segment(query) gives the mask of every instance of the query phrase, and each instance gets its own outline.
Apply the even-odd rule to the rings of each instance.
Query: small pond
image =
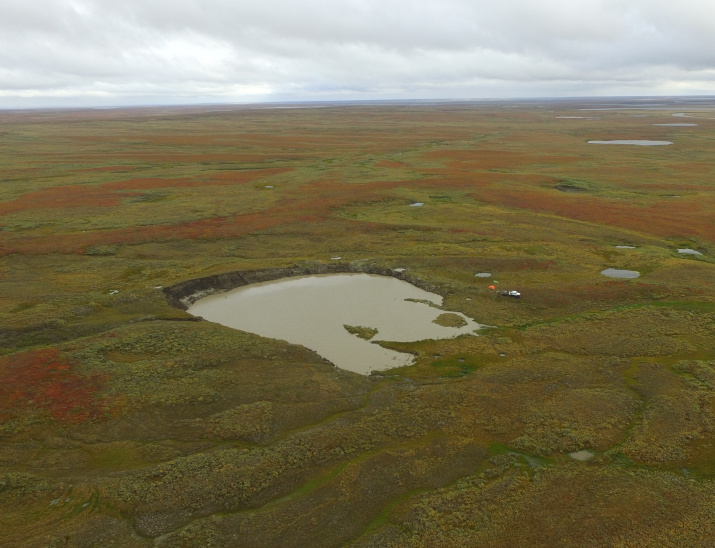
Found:
[[[669,127],[691,127],[696,126],[699,124],[691,123],[660,123],[656,124],[652,124],[656,126]]]
[[[569,455],[572,459],[580,461],[587,461],[594,457],[594,453],[587,450],[581,450],[574,452],[570,453]]]
[[[629,245],[616,245],[615,247],[619,249],[635,249],[635,246]]]
[[[410,207],[420,207],[424,205],[425,204],[421,202],[418,202],[410,204]]]
[[[371,341],[412,341],[449,338],[464,334],[472,334],[482,326],[466,316],[458,313],[446,314],[440,307],[443,298],[394,277],[363,274],[336,274],[298,277],[245,286],[223,293],[215,294],[196,301],[188,310],[191,314],[233,328],[302,345],[313,350],[339,367],[362,374],[410,364],[414,361],[411,355],[384,348]],[[449,327],[433,323],[440,316],[449,316],[458,327]]]
[[[489,278],[493,275],[489,272],[481,272],[475,274],[475,277],[484,278]]]
[[[678,249],[678,253],[683,254],[698,255],[702,255],[702,253],[696,250],[686,248],[682,249]]]
[[[611,145],[628,145],[649,146],[653,146],[670,145],[674,143],[668,141],[640,140],[606,140],[602,141],[596,140],[591,140],[587,142],[590,144]]]
[[[640,276],[640,273],[636,271],[608,268],[600,272],[601,274],[608,277],[617,278],[624,278],[628,279],[637,278]]]

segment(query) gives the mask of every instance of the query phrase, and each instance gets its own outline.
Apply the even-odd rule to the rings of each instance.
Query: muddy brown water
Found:
[[[188,309],[189,313],[229,327],[301,345],[311,349],[341,368],[363,374],[411,364],[414,359],[412,355],[384,348],[371,341],[415,341],[427,339],[443,339],[465,334],[472,334],[482,326],[470,318],[458,313],[468,324],[460,328],[444,327],[432,322],[446,310],[441,309],[442,297],[393,277],[368,274],[329,274],[298,277],[244,286],[227,292],[210,295],[195,302]],[[377,329],[378,333],[369,342],[348,332],[343,325],[367,327]]]

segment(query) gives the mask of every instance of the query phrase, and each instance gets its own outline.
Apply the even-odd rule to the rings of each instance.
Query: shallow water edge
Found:
[[[427,291],[439,293],[437,286],[422,280],[410,274],[403,269],[393,269],[361,261],[346,263],[307,263],[290,267],[237,271],[233,271],[184,281],[162,289],[170,306],[184,310],[201,298],[247,285],[286,278],[319,274],[364,273],[395,277]]]

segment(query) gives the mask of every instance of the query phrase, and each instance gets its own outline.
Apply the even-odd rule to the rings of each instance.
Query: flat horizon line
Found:
[[[320,100],[313,99],[301,100],[226,102],[167,103],[123,104],[101,106],[91,105],[61,106],[37,106],[9,107],[0,106],[0,112],[65,112],[88,111],[159,109],[217,108],[244,109],[317,108],[339,106],[416,105],[500,103],[519,104],[542,102],[556,103],[561,102],[602,102],[610,104],[616,101],[627,102],[641,102],[664,101],[670,103],[678,101],[689,103],[707,101],[715,101],[715,95],[616,95],[612,96],[546,96],[499,98],[490,97],[482,98],[386,99]],[[650,104],[648,108],[652,109],[658,106]],[[634,109],[640,108],[634,105]]]

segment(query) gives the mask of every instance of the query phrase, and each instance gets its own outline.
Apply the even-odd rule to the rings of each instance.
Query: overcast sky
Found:
[[[0,0],[0,107],[377,99],[493,98],[607,95],[674,95],[715,94],[715,0],[180,0]]]

